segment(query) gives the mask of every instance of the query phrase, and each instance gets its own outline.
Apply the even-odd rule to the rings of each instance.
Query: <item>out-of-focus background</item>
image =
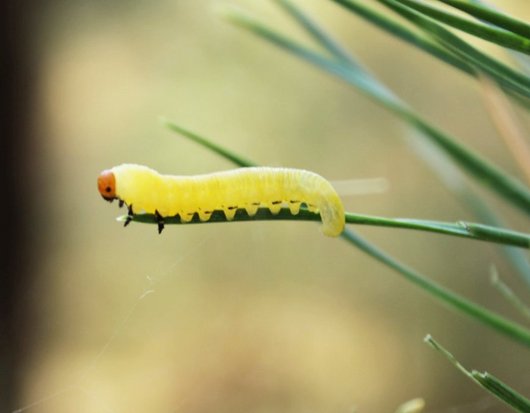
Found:
[[[14,123],[21,139],[11,142],[21,173],[12,173],[11,185],[24,188],[12,219],[21,224],[13,268],[19,270],[4,292],[12,316],[4,338],[4,401],[8,411],[41,412],[349,412],[390,412],[407,399],[424,397],[429,412],[507,412],[421,341],[428,332],[448,347],[469,367],[492,372],[524,393],[530,394],[529,360],[527,350],[439,304],[394,273],[338,239],[324,238],[314,223],[273,222],[170,226],[159,236],[154,225],[132,224],[125,229],[114,218],[124,212],[102,201],[95,187],[99,171],[127,161],[148,165],[164,173],[194,174],[232,168],[228,162],[166,130],[159,121],[161,114],[264,165],[300,167],[315,171],[332,180],[384,177],[390,186],[386,193],[343,197],[347,210],[376,215],[455,220],[474,218],[404,141],[408,132],[402,123],[349,86],[231,26],[215,12],[218,1],[74,1],[46,1],[35,8],[14,10],[11,26],[21,48],[14,52],[23,89],[13,90]],[[405,45],[328,1],[298,1],[362,59],[366,66],[429,120],[454,134],[514,174],[518,172],[490,122],[477,84],[462,74]],[[375,243],[442,284],[482,304],[517,319],[516,313],[489,284],[489,266],[494,263],[508,283],[528,298],[521,283],[493,245],[401,230],[361,227],[355,229]],[[289,35],[307,39],[273,2],[241,1],[237,3]],[[530,18],[526,1],[501,1],[502,9],[523,18]],[[521,224],[518,214],[505,208],[513,226]],[[503,209],[502,203],[485,193],[486,198]]]

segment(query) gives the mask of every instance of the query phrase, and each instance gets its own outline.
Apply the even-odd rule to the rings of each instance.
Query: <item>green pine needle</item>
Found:
[[[530,40],[530,26],[527,22],[522,21],[496,10],[474,3],[464,0],[437,0],[439,1],[461,10],[476,18],[490,23],[496,26],[500,27],[524,37]]]
[[[400,218],[389,218],[346,212],[346,223],[351,224],[398,228],[450,235],[465,238],[514,246],[529,249],[530,245],[530,234],[474,223],[461,221],[455,223],[438,221]],[[183,223],[179,216],[168,217],[164,218],[164,223],[169,225],[238,222],[276,220],[305,221],[320,221],[320,215],[302,208],[297,215],[293,215],[288,208],[282,208],[277,214],[273,214],[266,208],[259,208],[255,215],[249,216],[244,209],[237,209],[235,217],[231,220],[227,220],[223,211],[219,210],[213,212],[208,221],[201,221],[196,213],[190,222]],[[130,221],[142,223],[157,224],[157,217],[152,214],[135,214]],[[122,222],[127,220],[127,215],[123,215],[117,219]]]
[[[442,354],[459,370],[469,378],[515,410],[522,413],[530,413],[530,400],[528,399],[494,376],[486,372],[479,372],[475,370],[471,371],[467,369],[446,349],[429,335],[424,338],[425,342]]]
[[[443,23],[498,45],[504,47],[526,54],[530,54],[530,39],[514,33],[490,25],[464,18],[436,7],[434,7],[427,3],[421,3],[416,0],[399,0],[400,3],[436,20]]]

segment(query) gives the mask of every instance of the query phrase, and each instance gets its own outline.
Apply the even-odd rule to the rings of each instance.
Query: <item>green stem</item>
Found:
[[[450,306],[475,319],[505,334],[515,340],[529,347],[530,347],[530,331],[522,326],[507,319],[452,292],[396,260],[375,246],[366,241],[358,235],[351,231],[345,230],[342,235],[343,238],[377,260],[401,274],[404,278]]]
[[[439,8],[433,7],[427,3],[420,3],[415,0],[399,0],[399,2],[424,14],[436,20],[491,42],[526,54],[530,54],[530,39],[511,32],[471,20],[467,18],[462,18]]]
[[[523,413],[530,413],[530,400],[525,397],[494,376],[486,372],[479,372],[475,370],[470,371],[463,366],[451,353],[429,335],[424,338],[424,341],[447,358],[453,365],[465,375],[479,385],[503,402],[510,406],[517,411]]]
[[[512,289],[505,283],[501,279],[496,269],[493,265],[490,269],[491,278],[491,282],[494,287],[501,293],[506,300],[524,316],[528,319],[530,319],[530,307],[527,306],[520,297],[518,297]]]
[[[472,76],[476,77],[477,73],[476,70],[459,58],[434,42],[426,36],[415,32],[390,18],[386,15],[374,9],[367,7],[366,1],[360,0],[330,0],[353,12],[391,35],[400,39],[424,51],[446,63]]]
[[[206,139],[199,135],[181,127],[177,124],[168,120],[164,117],[160,117],[160,121],[169,129],[180,134],[197,143],[209,149],[213,152],[218,154],[230,161],[236,164],[240,165],[251,166],[255,166],[255,164],[241,156],[237,155],[233,152],[226,149],[216,144],[210,140]]]
[[[369,225],[383,227],[389,227],[423,231],[448,235],[483,241],[492,242],[530,249],[530,234],[523,233],[475,223],[461,222],[452,223],[448,222],[398,218],[389,218],[346,212],[346,224]],[[229,222],[261,221],[270,220],[315,221],[320,221],[320,215],[302,208],[297,215],[291,215],[289,208],[282,208],[278,214],[273,214],[266,208],[259,208],[255,215],[249,216],[244,209],[238,209],[233,220],[228,221],[221,210],[214,211],[208,221],[201,221],[196,214],[191,221],[192,224]],[[157,221],[155,216],[151,214],[139,214],[133,216],[132,221],[143,223],[155,224]],[[178,216],[164,218],[165,225],[183,224]],[[125,220],[127,216],[122,216],[119,220]]]
[[[358,66],[358,64],[341,45],[325,32],[321,30],[318,24],[306,14],[288,0],[275,0],[290,15],[326,50],[337,59],[354,66]]]
[[[482,52],[457,36],[440,24],[411,8],[403,5],[399,0],[376,0],[380,3],[386,6],[400,15],[415,25],[425,33],[435,39],[450,51],[455,54],[480,71],[487,74],[497,81],[511,88],[523,97],[530,98],[530,78],[506,65],[498,60]]]
[[[493,24],[497,26],[518,34],[530,40],[530,25],[523,21],[519,20],[495,10],[485,7],[481,5],[464,0],[437,0],[439,1],[461,10],[475,17]]]

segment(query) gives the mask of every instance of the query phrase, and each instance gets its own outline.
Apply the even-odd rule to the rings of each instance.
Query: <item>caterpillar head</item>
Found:
[[[115,178],[114,173],[110,170],[103,170],[98,177],[98,189],[102,197],[106,200],[110,202],[117,198],[116,195],[116,189]]]

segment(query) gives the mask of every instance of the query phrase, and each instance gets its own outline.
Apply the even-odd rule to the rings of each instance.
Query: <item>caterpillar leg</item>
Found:
[[[310,212],[318,213],[319,211],[318,207],[316,205],[310,204],[306,204],[307,208]]]
[[[165,223],[163,218],[158,211],[159,210],[155,210],[155,216],[158,227],[158,233],[161,234],[164,228]]]
[[[229,206],[227,207],[223,207],[223,209],[226,219],[229,221],[233,220],[237,211],[238,206]]]
[[[179,214],[181,221],[181,222],[186,223],[191,222],[193,218],[194,214],[194,212],[183,212],[183,211],[179,213]]]
[[[251,217],[255,215],[260,205],[260,203],[258,202],[252,202],[254,203],[246,204],[244,207],[244,208],[249,216]]]
[[[292,215],[296,215],[299,213],[301,205],[301,201],[295,200],[290,200],[288,204],[289,208],[290,211]]]
[[[132,221],[134,213],[133,212],[133,208],[132,204],[128,206],[128,212],[127,217],[124,223],[124,227],[125,227]]]
[[[119,200],[119,204],[118,202],[119,208],[122,208],[124,205],[124,201],[120,199]]]
[[[199,210],[198,212],[199,218],[202,222],[207,221],[209,220],[213,212],[213,211],[208,210],[208,211]]]
[[[280,211],[282,206],[282,201],[273,201],[269,203],[268,203],[267,207],[268,207],[270,211],[273,215],[277,215]]]

